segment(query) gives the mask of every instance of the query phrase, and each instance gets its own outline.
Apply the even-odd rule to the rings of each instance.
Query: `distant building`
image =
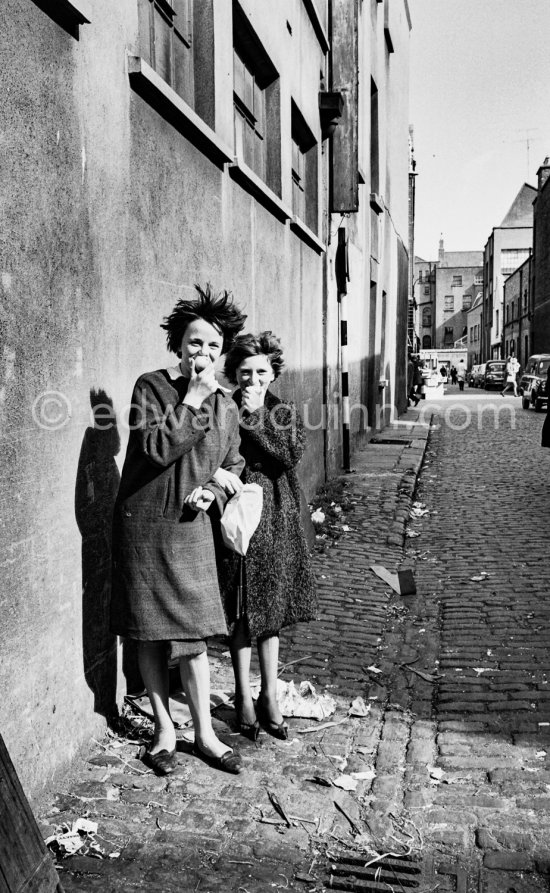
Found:
[[[532,245],[533,221],[533,203],[538,191],[528,184],[524,183],[500,225],[494,228],[485,245],[484,254],[482,341],[482,361],[502,357],[503,311],[504,281],[512,273],[527,259]]]
[[[479,251],[468,251],[448,252],[444,250],[444,239],[440,239],[439,254],[435,272],[435,314],[434,327],[435,347],[446,348],[466,346],[467,340],[467,314],[479,292],[482,292],[483,276],[483,253]]]
[[[533,240],[534,250],[533,254],[531,291],[532,335],[532,342],[529,353],[550,352],[550,188],[548,184],[550,180],[550,158],[547,157],[538,171],[538,190],[536,199],[534,203],[534,227]]]
[[[414,293],[417,309],[419,344],[420,349],[448,350],[455,347],[467,347],[467,314],[477,297],[481,298],[483,281],[482,251],[467,251],[451,252],[445,251],[443,239],[440,239],[438,261],[427,261],[417,256],[415,260],[415,286]]]
[[[466,312],[468,334],[467,345],[468,354],[467,361],[467,366],[469,370],[475,365],[481,363],[481,327],[483,304],[483,297],[481,289],[478,290],[470,309]]]
[[[434,309],[435,287],[435,262],[424,260],[416,255],[414,262],[413,296],[416,307],[416,340],[415,349],[431,350],[434,346]]]
[[[531,289],[531,276],[532,258],[530,254],[527,259],[507,278],[504,284],[503,313],[502,356],[507,357],[514,354],[522,367],[532,352],[531,305],[530,293]]]

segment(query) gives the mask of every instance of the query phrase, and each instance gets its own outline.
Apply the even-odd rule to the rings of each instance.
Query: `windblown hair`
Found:
[[[202,319],[219,330],[223,336],[223,353],[227,350],[235,337],[243,328],[246,317],[234,303],[231,293],[225,290],[216,295],[208,283],[204,289],[196,283],[195,287],[198,293],[198,298],[194,300],[179,300],[171,314],[165,318],[161,326],[167,333],[167,349],[181,357],[181,342],[189,324],[198,319]]]
[[[236,337],[228,352],[225,363],[225,374],[231,383],[236,383],[236,372],[241,363],[249,357],[262,354],[267,356],[273,369],[275,379],[279,376],[284,366],[283,354],[280,341],[271,331],[264,331],[258,335],[246,334]]]

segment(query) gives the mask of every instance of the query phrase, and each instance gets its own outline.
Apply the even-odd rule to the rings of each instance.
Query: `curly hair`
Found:
[[[215,295],[209,283],[204,289],[196,283],[195,288],[198,293],[198,298],[194,300],[179,300],[171,314],[165,318],[161,326],[167,333],[166,337],[168,350],[180,356],[181,342],[189,324],[195,320],[202,319],[219,330],[223,336],[223,352],[228,349],[236,335],[242,330],[247,317],[234,303],[231,293],[225,290]]]
[[[236,337],[228,352],[225,363],[225,373],[230,382],[236,383],[236,372],[241,363],[248,357],[265,354],[269,359],[275,378],[279,376],[284,366],[283,354],[280,341],[271,331],[264,331],[258,335],[246,334]]]

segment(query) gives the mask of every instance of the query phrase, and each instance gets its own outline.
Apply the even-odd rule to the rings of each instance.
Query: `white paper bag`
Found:
[[[227,547],[241,556],[245,556],[247,551],[250,540],[260,521],[263,507],[263,488],[257,484],[252,483],[244,485],[242,490],[228,501],[221,519],[221,528],[223,540]]]

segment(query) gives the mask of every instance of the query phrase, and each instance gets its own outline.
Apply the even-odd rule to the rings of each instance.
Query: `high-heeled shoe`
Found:
[[[272,736],[280,740],[288,740],[288,726],[286,722],[277,723],[270,718],[266,708],[258,696],[255,707],[257,717],[262,728]]]
[[[235,709],[239,733],[244,737],[254,742],[259,738],[260,726],[256,717],[253,722],[249,722],[244,719],[241,712],[235,704]]]
[[[258,739],[260,729],[260,725],[257,719],[252,723],[245,722],[237,713],[238,730],[241,735],[254,742]]]

